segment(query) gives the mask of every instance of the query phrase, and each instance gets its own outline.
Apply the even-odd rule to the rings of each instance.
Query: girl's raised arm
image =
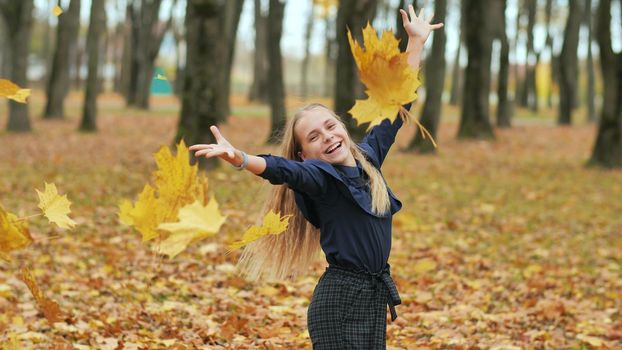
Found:
[[[399,10],[402,16],[404,29],[408,35],[408,41],[406,50],[409,54],[408,58],[408,62],[414,70],[418,69],[420,64],[423,47],[430,34],[432,31],[443,27],[443,23],[433,24],[430,23],[433,17],[433,14],[426,18],[424,16],[424,8],[421,9],[418,17],[412,5],[409,5],[410,21],[408,14],[402,9]]]

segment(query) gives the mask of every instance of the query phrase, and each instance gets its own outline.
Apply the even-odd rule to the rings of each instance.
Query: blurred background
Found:
[[[346,37],[347,27],[360,39],[362,27],[369,21],[378,30],[393,30],[404,48],[406,42],[398,9],[411,4],[435,15],[434,22],[445,22],[445,28],[434,33],[426,45],[421,76],[424,85],[419,89],[420,119],[435,137],[440,119],[447,115],[459,118],[458,138],[494,138],[493,127],[508,128],[524,119],[549,120],[555,124],[600,123],[600,132],[595,136],[592,162],[608,166],[621,166],[620,124],[619,53],[622,46],[621,5],[616,0],[471,0],[411,1],[381,0],[340,1],[334,0],[267,0],[195,1],[173,0],[111,1],[2,0],[0,22],[0,75],[34,91],[34,99],[43,103],[43,112],[10,102],[10,109],[1,109],[7,131],[28,132],[32,118],[66,119],[65,100],[74,93],[83,95],[82,102],[81,130],[97,130],[95,97],[103,94],[108,100],[121,98],[126,106],[137,109],[163,111],[160,107],[154,109],[152,99],[167,101],[165,107],[178,113],[176,140],[184,138],[188,144],[212,140],[206,125],[225,123],[231,114],[249,112],[245,105],[253,103],[252,113],[264,113],[272,120],[267,142],[276,142],[287,115],[286,100],[299,107],[309,100],[321,100],[345,118],[355,138],[364,131],[346,115],[356,99],[365,98],[364,87],[360,84]],[[408,149],[434,153],[430,142],[415,137]]]

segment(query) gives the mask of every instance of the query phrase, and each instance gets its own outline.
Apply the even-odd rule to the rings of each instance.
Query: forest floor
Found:
[[[5,348],[106,349],[212,348],[217,349],[311,349],[306,326],[307,305],[326,263],[322,259],[310,267],[308,275],[291,282],[249,283],[236,274],[235,264],[240,251],[228,252],[226,245],[239,238],[258,218],[269,184],[251,173],[238,173],[227,166],[208,172],[209,186],[228,218],[218,235],[196,243],[172,260],[155,257],[139,234],[118,222],[118,203],[123,199],[135,199],[155,168],[153,153],[172,142],[176,127],[179,105],[173,97],[154,97],[151,112],[127,109],[119,97],[107,93],[99,99],[98,133],[77,133],[82,97],[74,93],[67,102],[68,119],[60,121],[41,120],[42,94],[35,92],[29,105],[34,132],[26,134],[0,133],[0,202],[5,209],[22,217],[38,213],[36,189],[52,181],[72,202],[70,216],[79,224],[71,231],[58,229],[41,217],[28,220],[35,244],[12,254],[13,262],[0,262],[0,339]],[[383,175],[404,206],[395,217],[390,265],[403,302],[396,308],[399,318],[386,328],[389,349],[622,349],[622,172],[585,167],[595,140],[595,125],[583,123],[570,127],[556,127],[551,109],[541,112],[543,117],[522,111],[511,129],[495,130],[495,141],[463,141],[456,139],[457,109],[446,106],[438,137],[438,155],[424,156],[403,151],[415,131],[413,125],[404,126],[383,168]],[[234,98],[233,115],[221,129],[233,144],[251,153],[279,152],[263,143],[269,133],[268,109]],[[49,324],[18,274],[23,266],[29,266],[45,296],[57,302],[64,313],[63,321]],[[0,127],[6,126],[6,104],[0,104]],[[297,107],[302,101],[291,99],[287,106]]]

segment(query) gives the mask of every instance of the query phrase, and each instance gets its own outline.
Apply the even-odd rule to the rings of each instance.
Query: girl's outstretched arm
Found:
[[[252,155],[248,155],[232,146],[222,135],[216,126],[211,126],[210,129],[218,144],[197,144],[189,147],[189,151],[195,151],[195,156],[199,158],[203,156],[207,158],[218,157],[237,167],[241,167],[246,157],[246,162],[245,169],[263,178],[269,180],[274,185],[286,184],[292,189],[313,196],[322,196],[326,191],[326,180],[321,170],[307,162],[300,162],[268,154],[256,156]]]
[[[412,5],[409,5],[410,21],[409,16],[402,8],[400,11],[402,17],[404,29],[408,35],[408,41],[406,51],[408,54],[408,62],[414,70],[418,69],[420,64],[423,47],[431,32],[436,29],[443,27],[443,23],[433,24],[430,23],[433,17],[433,14],[426,18],[424,16],[424,8],[421,9],[418,17]]]
[[[210,129],[214,136],[218,144],[196,144],[189,147],[189,151],[195,151],[195,157],[199,157],[203,156],[207,158],[215,157],[216,156],[224,160],[237,167],[241,165],[243,161],[243,152],[232,146],[222,135],[216,126],[211,126]],[[266,162],[264,158],[252,155],[247,155],[248,159],[246,169],[251,172],[257,175],[263,173],[266,167]]]

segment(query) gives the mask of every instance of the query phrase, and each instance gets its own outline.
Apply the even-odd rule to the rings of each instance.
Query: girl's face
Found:
[[[304,112],[304,114],[296,123],[294,130],[295,136],[301,146],[301,151],[297,153],[303,160],[310,159],[319,159],[327,162],[333,164],[352,166],[356,165],[354,158],[350,150],[350,145],[351,141],[343,124],[333,116],[330,112],[323,108],[316,108]]]

